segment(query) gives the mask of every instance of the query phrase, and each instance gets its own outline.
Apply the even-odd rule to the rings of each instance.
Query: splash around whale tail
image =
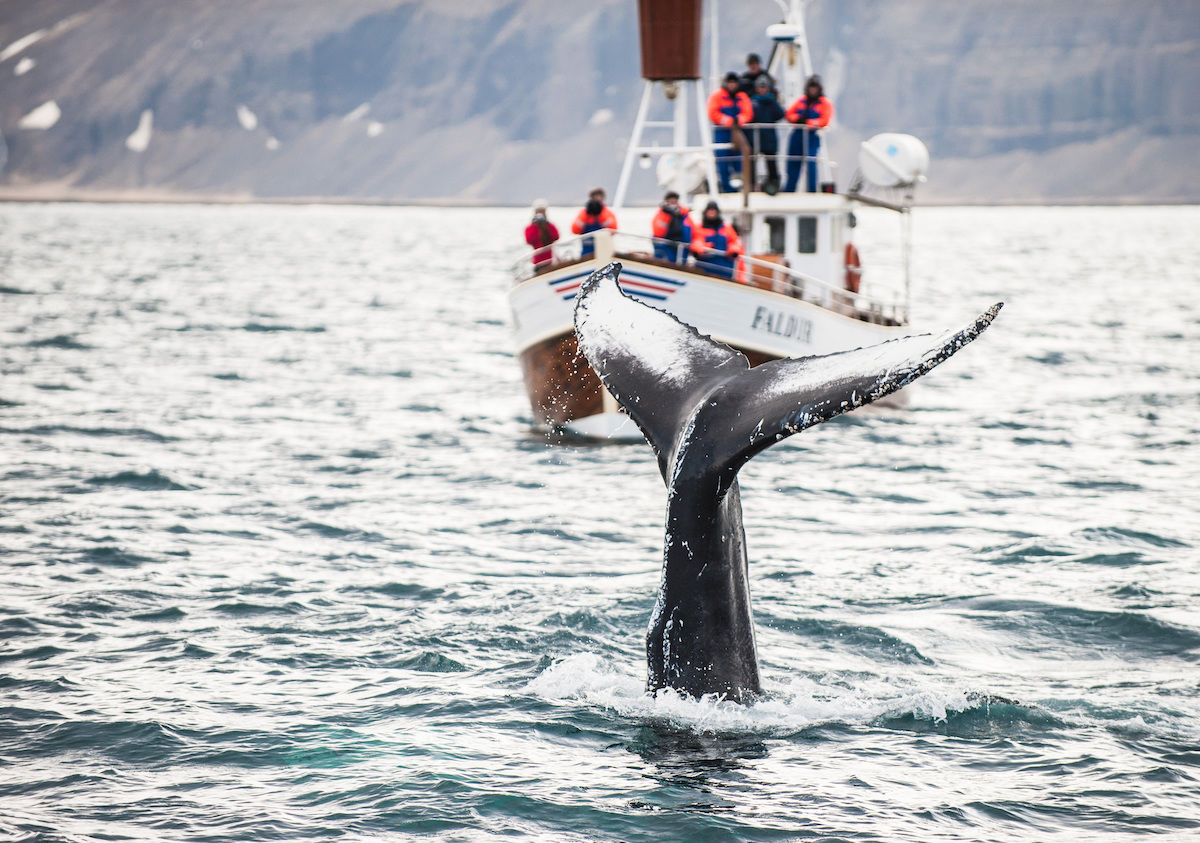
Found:
[[[626,296],[617,281],[622,265],[614,262],[592,274],[582,287],[576,303],[575,324],[581,350],[608,389],[644,433],[656,453],[664,482],[715,480],[721,493],[728,489],[741,466],[758,452],[790,435],[893,393],[943,362],[984,331],[1003,305],[998,302],[962,330],[909,336],[858,349],[819,356],[779,359],[751,368],[744,355],[708,337],[669,314]]]

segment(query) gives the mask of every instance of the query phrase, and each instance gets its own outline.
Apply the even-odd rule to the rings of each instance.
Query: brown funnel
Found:
[[[700,78],[700,47],[702,32],[702,0],[638,0],[642,78],[653,81],[695,79]]]

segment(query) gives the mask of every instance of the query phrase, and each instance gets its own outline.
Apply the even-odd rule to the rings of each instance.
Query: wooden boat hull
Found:
[[[554,427],[561,427],[573,420],[599,414],[604,411],[603,387],[598,377],[580,353],[573,328],[559,335],[538,342],[522,351],[519,356],[527,392],[535,417],[539,423]]]

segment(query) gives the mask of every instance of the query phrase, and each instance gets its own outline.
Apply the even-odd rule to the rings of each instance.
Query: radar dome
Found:
[[[767,27],[766,32],[767,37],[774,41],[784,43],[793,43],[801,38],[802,32],[801,27],[787,23],[776,23]]]
[[[896,133],[883,133],[874,136],[861,144],[858,159],[859,167],[866,180],[880,187],[896,187],[912,185],[925,179],[925,173],[929,164],[929,153],[924,144],[914,136]]]

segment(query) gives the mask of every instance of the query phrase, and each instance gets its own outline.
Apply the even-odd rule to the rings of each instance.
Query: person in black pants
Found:
[[[766,178],[757,188],[771,195],[779,191],[780,181],[776,157],[778,152],[778,136],[774,125],[767,126],[757,125],[750,133],[750,142],[756,158],[760,156],[764,159],[767,172]],[[752,98],[753,124],[774,124],[784,116],[784,110],[772,90],[770,78],[765,74],[759,76],[755,83],[755,92]]]

